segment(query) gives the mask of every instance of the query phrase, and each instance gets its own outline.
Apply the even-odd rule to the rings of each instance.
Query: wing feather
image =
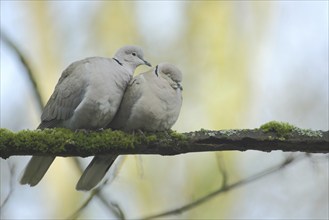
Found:
[[[84,96],[86,90],[88,73],[84,65],[85,63],[89,62],[87,57],[87,59],[75,62],[70,65],[62,74],[56,86],[54,91],[46,105],[42,114],[41,119],[41,123],[38,128],[60,127],[62,122],[68,119],[73,115],[74,111],[81,102]]]

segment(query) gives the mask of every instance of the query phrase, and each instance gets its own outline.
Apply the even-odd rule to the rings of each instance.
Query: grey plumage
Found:
[[[145,73],[143,73],[135,77],[129,84],[127,88],[118,111],[114,118],[107,127],[114,129],[118,129],[128,131],[139,129],[145,131],[163,131],[171,128],[178,118],[182,103],[182,88],[181,84],[182,78],[182,74],[180,70],[172,64],[166,63],[161,63],[156,67]],[[108,170],[116,157],[111,154],[111,159],[107,159],[106,156],[100,157],[94,157],[89,166],[87,167],[79,181],[76,188],[78,190],[89,190],[96,186],[106,173],[103,170]],[[95,175],[97,175],[97,181],[95,181]],[[97,167],[93,165],[97,163]],[[102,172],[98,172],[100,169]]]
[[[31,186],[36,186],[45,174],[52,163],[54,161],[55,157],[51,156],[33,156],[26,167],[22,178],[21,179],[20,183],[23,184],[28,184]]]
[[[134,78],[130,83],[126,91],[118,112],[115,117],[111,122],[108,127],[115,129],[119,129],[129,131],[138,129],[146,131],[163,131],[171,128],[178,118],[182,102],[181,85],[182,75],[179,69],[173,65],[168,63],[162,63],[153,69]]]
[[[90,190],[100,182],[114,162],[117,157],[117,155],[108,155],[104,156],[95,156],[86,169],[87,170],[94,171],[96,172],[87,172],[85,171],[80,178],[78,183],[77,184],[76,189],[79,190]]]
[[[141,64],[151,65],[143,59],[143,53],[140,47],[134,46],[125,46],[118,50],[113,58],[93,57],[78,61],[71,64],[62,74],[56,86],[54,91],[45,107],[41,117],[41,124],[37,127],[40,129],[58,127],[65,127],[73,130],[80,129],[97,129],[104,128],[114,117],[118,109],[125,90],[135,70]],[[26,168],[20,182],[22,184],[36,185],[42,178],[49,168],[55,157],[39,157],[33,156]]]

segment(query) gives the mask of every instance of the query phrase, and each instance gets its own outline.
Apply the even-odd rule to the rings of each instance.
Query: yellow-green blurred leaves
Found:
[[[51,15],[50,11],[49,2],[45,1],[25,1],[27,2],[22,2],[29,14],[29,19],[30,20],[26,21],[29,26],[31,30],[26,37],[28,38],[31,43],[29,53],[29,59],[32,63],[32,68],[34,72],[35,77],[38,81],[39,89],[42,95],[43,101],[47,100],[53,90],[53,86],[57,80],[59,75],[59,55],[56,50],[63,39],[58,38],[54,28],[54,19]]]
[[[185,41],[182,41],[186,54],[189,55],[187,59],[188,66],[186,75],[200,79],[195,82],[194,88],[197,99],[193,100],[204,107],[205,113],[211,119],[208,128],[232,128],[243,124],[244,112],[249,99],[249,87],[248,74],[250,70],[248,65],[252,60],[255,51],[255,45],[251,44],[249,39],[256,33],[252,32],[245,32],[242,34],[240,23],[243,23],[243,17],[236,16],[241,6],[232,1],[209,1],[205,2],[191,2],[187,10],[187,18],[188,26],[186,36],[184,36]],[[248,3],[248,8],[243,10],[252,9],[253,5]],[[249,12],[245,14],[251,16]],[[187,96],[186,99],[191,98]]]
[[[130,1],[103,1],[98,5],[98,9],[95,15],[92,19],[91,26],[91,40],[95,40],[95,46],[99,47],[101,52],[110,56],[120,47],[123,45],[131,44],[135,44],[140,41],[138,28],[136,25],[136,21],[134,9],[134,3]]]

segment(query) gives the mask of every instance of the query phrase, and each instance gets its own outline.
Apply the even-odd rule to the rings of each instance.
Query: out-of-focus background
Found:
[[[153,65],[165,61],[175,64],[183,71],[184,101],[180,116],[173,129],[182,132],[207,129],[255,128],[270,120],[285,121],[302,128],[328,130],[328,1],[141,1],[1,1],[1,30],[25,55],[35,77],[44,103],[48,100],[61,73],[71,62],[91,56],[102,56],[111,57],[119,47],[128,44],[140,45],[144,50],[145,56]],[[242,153],[233,152],[221,153],[195,153],[171,157],[151,156],[142,156],[141,167],[134,156],[128,156],[116,179],[105,187],[103,193],[108,200],[119,205],[127,218],[137,218],[175,208],[190,202],[220,187],[222,178],[219,171],[217,158],[224,162],[231,182],[245,178],[285,159],[289,154],[280,152],[264,153],[251,151]],[[310,158],[260,180],[219,196],[181,214],[168,217],[174,219],[243,219],[329,219],[328,157],[314,155]],[[1,204],[11,189],[12,193],[5,207],[1,208],[1,219],[63,219],[71,215],[90,194],[75,191],[74,187],[80,174],[71,158],[58,158],[39,185],[32,188],[18,184],[19,177],[30,157],[12,157],[6,160],[1,159]],[[1,39],[1,127],[17,131],[24,129],[35,129],[40,121],[41,112],[30,81],[15,51]],[[95,197],[92,202],[82,212],[79,218],[102,219],[116,217]],[[136,74],[145,71],[148,67],[138,67]],[[85,167],[89,159],[81,159]],[[9,171],[9,167],[14,167],[12,175]]]

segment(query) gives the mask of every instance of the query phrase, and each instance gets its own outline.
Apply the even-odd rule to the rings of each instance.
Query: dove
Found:
[[[125,90],[132,78],[134,72],[137,67],[141,65],[145,65],[152,66],[143,57],[143,52],[141,48],[137,46],[124,46],[117,51],[113,58],[96,57],[92,57],[77,61],[68,66],[63,72],[56,86],[54,91],[46,105],[41,116],[41,122],[37,129],[53,128],[58,127],[67,128],[73,130],[81,129],[94,130],[103,128],[111,122],[115,115],[121,103]],[[22,184],[27,184],[34,187],[43,177],[54,160],[55,156],[33,156],[26,167],[20,182]]]
[[[175,66],[168,63],[161,63],[154,68],[133,78],[127,88],[118,111],[114,118],[107,127],[112,129],[116,129],[126,131],[132,131],[136,130],[147,131],[164,131],[170,129],[174,124],[178,118],[182,104],[182,87],[181,83],[182,79],[182,72]],[[100,155],[94,157],[80,178],[75,189],[87,191],[91,189],[97,185],[102,179],[111,166],[118,155]]]

